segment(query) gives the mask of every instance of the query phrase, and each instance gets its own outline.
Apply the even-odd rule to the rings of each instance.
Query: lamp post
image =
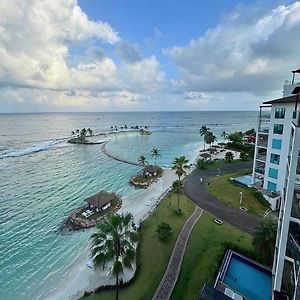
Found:
[[[240,192],[240,204],[242,204],[243,196],[243,194],[241,190]]]
[[[220,176],[220,168],[218,168],[218,176]]]

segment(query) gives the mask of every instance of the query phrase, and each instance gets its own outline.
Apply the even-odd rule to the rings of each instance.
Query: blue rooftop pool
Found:
[[[229,257],[226,264],[223,269],[222,275],[219,279],[226,285],[233,290],[237,292],[250,300],[271,300],[271,271],[240,255],[234,252],[229,252]]]

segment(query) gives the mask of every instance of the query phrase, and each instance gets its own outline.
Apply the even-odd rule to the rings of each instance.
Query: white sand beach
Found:
[[[109,274],[107,269],[104,271],[91,269],[86,265],[89,260],[89,245],[87,245],[83,250],[83,255],[76,267],[72,268],[68,274],[63,278],[61,280],[61,284],[47,296],[44,299],[54,300],[77,299],[83,295],[85,291],[92,291],[102,285],[114,284],[115,280],[114,277]],[[123,198],[123,205],[119,212],[120,213],[129,212],[133,214],[136,224],[148,217],[151,212],[156,206],[167,191],[168,191],[172,184],[177,178],[174,171],[170,169],[164,169],[164,174],[158,181],[145,190],[141,190],[133,197]],[[124,283],[133,277],[134,271],[127,271],[123,277]],[[94,229],[89,229],[91,235]]]

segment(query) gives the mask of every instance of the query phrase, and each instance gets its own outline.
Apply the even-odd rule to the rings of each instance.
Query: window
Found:
[[[268,188],[267,186],[268,191],[273,192],[271,191],[276,191],[276,189],[277,187],[275,183],[271,182],[268,181]]]
[[[285,109],[283,108],[276,108],[275,111],[275,118],[279,118],[281,119],[285,117]]]
[[[275,164],[279,165],[280,159],[280,155],[276,154],[271,153],[273,154],[271,154],[270,162]]]
[[[274,124],[274,128],[273,133],[276,134],[282,134],[283,132],[283,124]]]
[[[269,174],[268,172],[269,176],[270,177],[276,179],[277,179],[278,175],[278,170],[273,168],[269,168]]]
[[[272,148],[275,149],[281,150],[282,142],[282,140],[280,139],[272,139]]]

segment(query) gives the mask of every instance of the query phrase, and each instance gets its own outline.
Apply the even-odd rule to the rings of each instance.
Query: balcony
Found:
[[[295,189],[294,194],[292,206],[291,217],[295,218],[300,219],[300,191],[296,190]]]
[[[262,147],[267,148],[268,144],[268,140],[258,140],[257,145],[258,147]]]
[[[264,161],[265,163],[266,159],[266,155],[258,154],[256,158],[257,160]]]
[[[263,167],[257,167],[256,169],[255,167],[255,172],[260,174],[264,175],[265,171],[265,168]]]

